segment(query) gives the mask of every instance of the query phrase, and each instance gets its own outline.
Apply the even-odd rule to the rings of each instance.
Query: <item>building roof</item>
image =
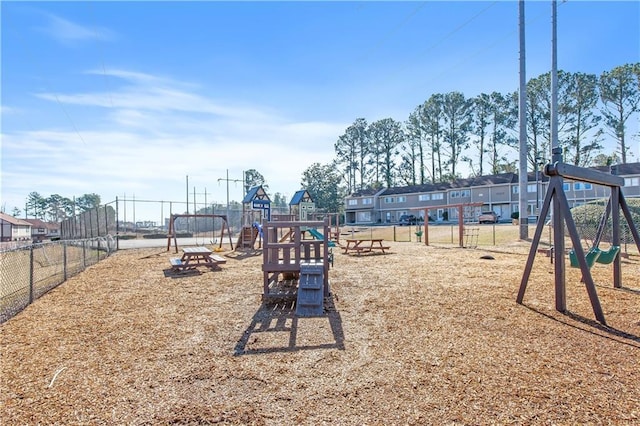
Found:
[[[59,228],[59,224],[55,223],[47,222],[45,222],[39,219],[25,219],[23,220],[29,223],[34,227],[39,228],[45,228],[51,230],[58,230]]]
[[[367,189],[362,189],[351,194],[351,197],[360,197],[373,196],[379,193],[385,189],[383,188],[376,188],[378,189],[372,188],[365,188]]]
[[[300,204],[302,202],[313,202],[313,200],[311,196],[307,190],[298,190],[293,196],[289,204],[291,206]]]
[[[260,200],[271,201],[269,197],[261,185],[253,187],[249,190],[243,200],[243,203],[250,203],[254,200],[258,199]]]
[[[517,184],[519,180],[518,173],[511,172],[499,174],[457,179],[451,182],[446,182],[432,183],[420,185],[412,185],[378,189],[364,189],[351,194],[351,198],[371,196],[378,195],[383,196],[403,194],[424,193],[442,191],[458,188],[467,188],[481,186],[505,184]],[[617,173],[619,176],[640,175],[640,162],[617,165]],[[536,172],[528,172],[527,182],[546,182],[550,179],[541,170],[536,177]],[[610,166],[599,166],[592,169],[608,173],[610,172]]]
[[[628,175],[640,175],[640,161],[635,163],[618,164],[614,166],[617,167],[617,175],[623,176]],[[593,169],[604,172],[610,173],[611,166],[599,166],[597,167],[593,167]]]
[[[7,214],[3,213],[0,212],[0,220],[4,221],[13,225],[20,226],[32,226],[31,223],[24,221],[26,220],[19,219]]]

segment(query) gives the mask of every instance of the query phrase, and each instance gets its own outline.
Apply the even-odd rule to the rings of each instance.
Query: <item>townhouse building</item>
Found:
[[[4,213],[0,212],[0,242],[19,241],[24,241],[31,240],[31,224],[27,222]]]
[[[519,178],[517,173],[504,173],[500,174],[455,180],[451,182],[365,190],[359,191],[345,197],[345,224],[351,225],[394,224],[403,214],[415,214],[422,217],[425,206],[430,208],[430,219],[434,221],[458,221],[458,209],[450,206],[462,204],[475,206],[465,210],[463,221],[475,222],[481,211],[494,211],[502,221],[510,221],[511,213],[519,211]],[[608,187],[565,179],[564,190],[571,207],[583,204],[593,200],[607,198],[610,191]],[[548,185],[548,177],[541,172],[531,172],[527,178],[527,216],[530,222],[535,221],[544,199]],[[622,189],[625,198],[640,197],[640,163],[629,163],[615,166],[615,173],[624,178],[625,185]],[[594,167],[593,169],[607,173],[611,172],[610,167]]]
[[[42,242],[46,240],[52,240],[60,238],[60,224],[56,223],[48,222],[38,219],[25,219],[23,220],[31,224],[31,235],[33,242]]]

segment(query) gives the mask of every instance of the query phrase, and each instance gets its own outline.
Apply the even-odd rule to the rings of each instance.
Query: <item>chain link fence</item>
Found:
[[[35,244],[11,249],[0,252],[0,324],[13,317],[31,303],[71,277],[83,271],[88,267],[106,258],[116,250],[116,241],[110,236],[78,240],[58,241]]]

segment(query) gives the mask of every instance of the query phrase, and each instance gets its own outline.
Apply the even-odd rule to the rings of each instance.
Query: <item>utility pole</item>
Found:
[[[233,182],[235,183],[239,182],[243,182],[243,179],[230,179],[229,176],[229,171],[227,168],[226,173],[226,178],[218,178],[218,182],[222,181],[226,181],[226,191],[227,209],[226,213],[227,219],[228,222],[230,219],[230,213],[229,192],[229,182]]]
[[[519,54],[519,74],[520,79],[519,98],[519,203],[519,236],[520,240],[526,240],[528,237],[528,215],[527,211],[528,203],[528,194],[527,187],[528,183],[527,164],[527,150],[526,117],[527,94],[526,93],[526,72],[525,49],[525,13],[524,0],[519,0],[519,41],[520,45]]]
[[[551,116],[551,151],[550,156],[552,155],[553,149],[558,147],[558,85],[557,62],[557,0],[552,0],[552,54],[551,83],[551,106],[550,110]]]

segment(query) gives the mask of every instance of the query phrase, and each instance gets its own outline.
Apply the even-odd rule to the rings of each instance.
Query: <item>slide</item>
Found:
[[[324,240],[324,237],[322,233],[313,228],[307,228],[307,231],[316,239],[320,240]],[[333,241],[329,241],[328,244],[329,247],[335,247],[335,243]]]

